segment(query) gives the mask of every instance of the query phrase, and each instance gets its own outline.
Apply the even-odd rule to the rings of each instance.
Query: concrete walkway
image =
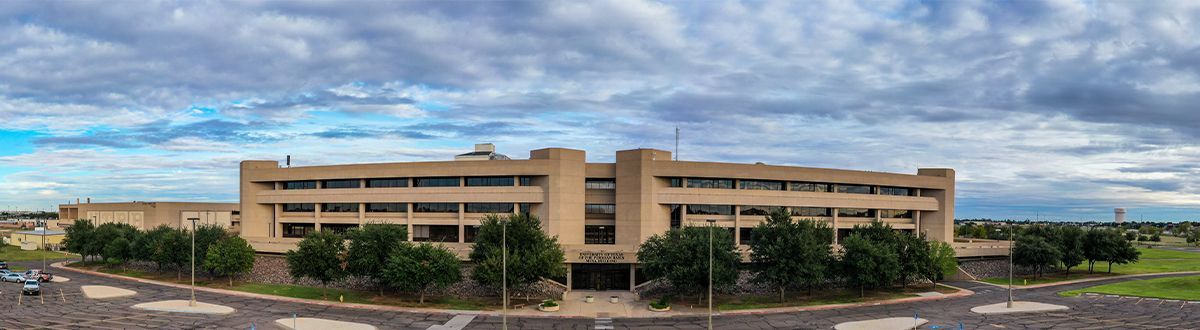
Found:
[[[1014,301],[1012,309],[1007,307],[1007,302],[978,306],[971,309],[972,312],[983,314],[997,314],[1020,313],[1026,313],[1065,310],[1070,309],[1066,306],[1028,301]]]
[[[896,330],[915,329],[924,324],[928,323],[928,320],[919,318],[894,317],[888,318],[860,321],[846,322],[835,325],[833,329],[840,330]]]
[[[286,329],[311,329],[334,330],[375,330],[378,328],[371,325],[359,323],[339,321],[316,318],[301,317],[303,318],[285,318],[276,320],[275,324],[280,327]]]
[[[137,294],[135,291],[109,286],[91,285],[85,285],[80,287],[81,291],[83,292],[84,296],[90,299],[107,299],[127,297],[133,296]]]
[[[197,302],[192,306],[188,300],[167,300],[155,302],[143,303],[132,306],[132,308],[138,309],[158,311],[201,314],[216,314],[221,315],[234,313],[235,309],[225,306],[201,302]]]

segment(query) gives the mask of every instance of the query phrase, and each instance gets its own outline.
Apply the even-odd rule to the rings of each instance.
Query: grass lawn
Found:
[[[1042,278],[1036,280],[1033,275],[1023,276],[1018,276],[1013,280],[1016,285],[1051,283],[1077,279],[1137,274],[1192,271],[1200,271],[1200,253],[1158,249],[1138,248],[1141,253],[1139,262],[1131,264],[1117,265],[1112,265],[1112,273],[1107,273],[1107,263],[1100,262],[1095,265],[1095,273],[1087,274],[1086,262],[1080,266],[1074,267],[1068,279],[1063,272],[1049,273],[1044,274]],[[1000,278],[989,278],[981,280],[988,283],[1005,285],[1009,280],[1005,277]]]
[[[209,281],[207,274],[197,274],[197,286],[313,300],[338,301],[340,296],[342,302],[349,303],[372,304],[405,307],[417,307],[462,310],[492,310],[501,308],[499,298],[488,298],[468,297],[464,298],[444,296],[427,296],[424,304],[418,303],[418,297],[414,295],[389,292],[381,298],[376,291],[352,290],[329,288],[322,297],[322,287],[244,282],[236,282],[230,287],[226,278],[222,277]],[[184,273],[178,279],[175,272],[147,272],[135,270],[124,270],[119,267],[102,267],[99,262],[75,262],[68,266],[93,270],[111,274],[183,284],[190,284],[190,273]]]
[[[72,255],[60,252],[37,250],[31,251],[21,250],[20,247],[8,245],[0,246],[0,261],[12,262],[13,261],[23,261],[42,260],[44,255],[48,260],[68,258],[72,257]]]
[[[805,292],[789,292],[785,302],[781,303],[777,294],[724,296],[714,297],[714,301],[718,309],[724,311],[768,308],[808,306],[851,303],[913,297],[917,296],[917,293],[935,291],[943,293],[953,293],[959,290],[939,285],[935,288],[925,285],[916,285],[906,289],[896,288],[884,290],[867,291],[865,297],[861,297],[858,289],[831,289],[814,291],[813,296],[807,296]],[[676,298],[672,304],[683,305],[699,303],[699,297]]]
[[[1133,280],[1125,282],[1103,285],[1069,291],[1060,292],[1059,296],[1077,296],[1084,293],[1114,294],[1118,295],[1169,299],[1200,300],[1200,276],[1187,276],[1183,277],[1162,278],[1143,280]]]

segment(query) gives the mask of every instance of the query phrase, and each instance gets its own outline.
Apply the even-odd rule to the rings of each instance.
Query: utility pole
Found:
[[[709,225],[709,257],[708,264],[709,268],[708,275],[708,329],[712,330],[713,326],[712,317],[713,319],[712,295],[713,287],[712,283],[713,279],[713,230],[715,226],[715,219],[708,219],[707,221]]]
[[[679,152],[679,148],[680,130],[677,126],[675,129],[675,147],[674,160],[678,162]]]
[[[192,241],[191,262],[191,299],[188,306],[194,307],[196,306],[195,289],[195,244],[196,222],[199,218],[189,218],[191,221],[193,226],[191,234]]]
[[[506,235],[507,227],[507,219],[503,219],[499,222],[502,224],[502,306],[502,329],[507,330],[507,307],[508,303],[507,288],[507,239]]]
[[[1007,308],[1013,308],[1013,299],[1012,295],[1013,289],[1013,253],[1014,249],[1013,232],[1013,221],[1009,220],[1010,243],[1009,258],[1009,272],[1008,295]]]

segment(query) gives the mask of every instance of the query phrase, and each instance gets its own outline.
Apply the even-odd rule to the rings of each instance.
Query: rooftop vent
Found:
[[[491,143],[482,143],[480,144],[475,144],[475,149],[473,152],[462,154],[455,156],[455,161],[467,161],[490,160],[510,160],[508,156],[501,154],[495,153],[495,145]]]

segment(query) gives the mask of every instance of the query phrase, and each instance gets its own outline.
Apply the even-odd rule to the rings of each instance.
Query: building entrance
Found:
[[[571,264],[572,290],[595,290],[599,291],[610,290],[630,290],[630,264]]]

